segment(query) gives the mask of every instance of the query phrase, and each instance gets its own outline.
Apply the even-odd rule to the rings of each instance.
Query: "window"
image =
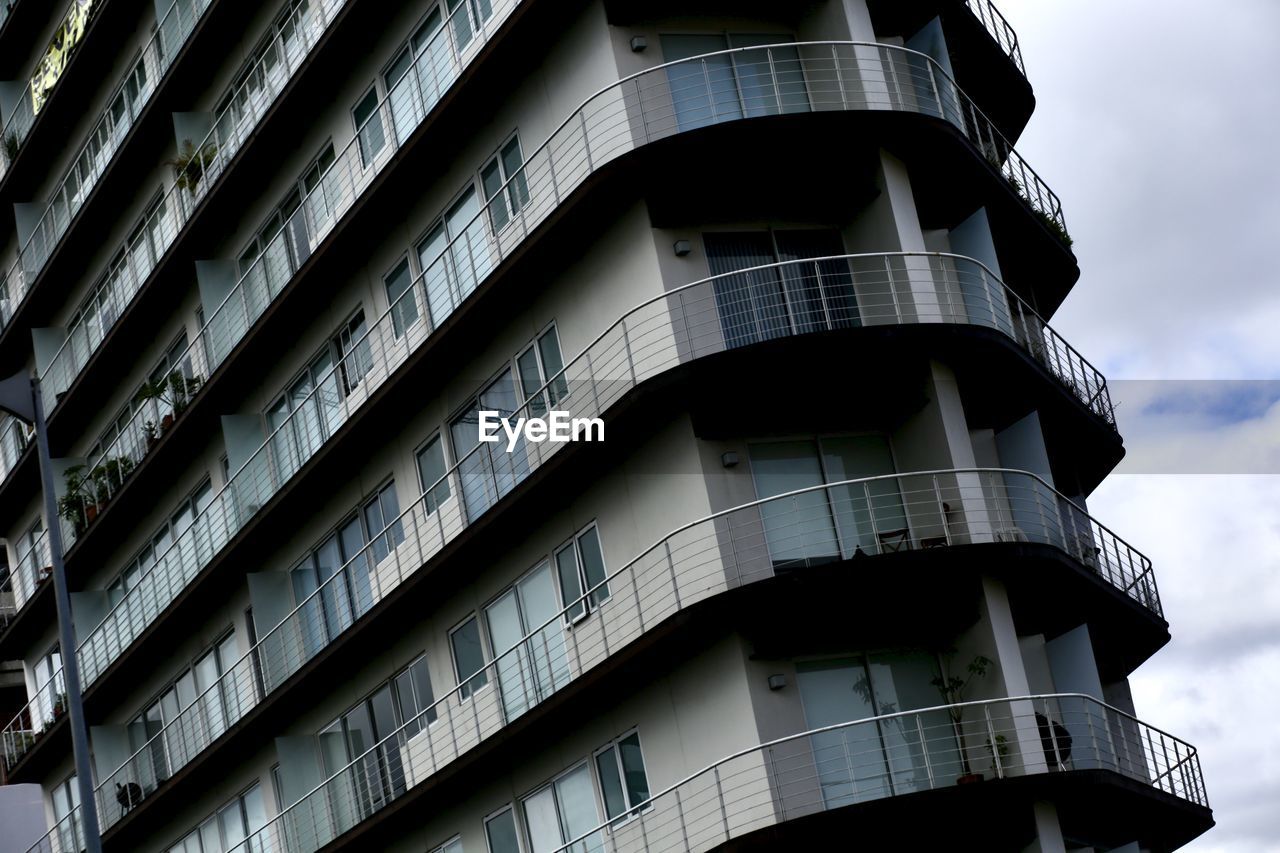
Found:
[[[704,243],[710,270],[717,278],[712,285],[726,345],[730,348],[786,336],[833,328],[857,327],[861,324],[849,261],[836,259],[803,263],[790,262],[845,254],[842,236],[834,230],[800,230],[794,231],[728,232],[704,234]],[[743,272],[735,271],[779,263],[783,265]],[[885,294],[882,301],[892,304],[892,296]]]
[[[217,136],[227,145],[230,138],[245,131],[269,98],[267,91],[269,79],[275,85],[274,74],[282,62],[281,47],[297,61],[301,32],[309,26],[309,0],[289,0],[284,10],[254,51],[217,109]]]
[[[523,169],[523,157],[518,137],[513,137],[482,167],[480,176],[494,231],[500,231],[529,200],[527,184]]]
[[[282,481],[292,476],[319,448],[345,418],[341,403],[359,384],[372,366],[372,358],[363,311],[360,310],[346,323],[266,412],[267,426],[273,451],[273,460]]]
[[[309,658],[317,653],[335,637],[344,631],[373,604],[369,574],[370,566],[367,560],[358,558],[367,540],[359,515],[346,520],[290,572],[296,602],[301,608],[303,643]],[[319,590],[319,595],[311,595]]]
[[[500,691],[505,719],[509,721],[521,715],[569,681],[571,675],[566,654],[563,628],[557,616],[561,610],[549,562],[544,560],[485,607],[484,613]]]
[[[595,763],[602,790],[602,797],[608,819],[612,821],[629,818],[649,799],[650,790],[637,731],[633,731],[598,751],[595,756]]]
[[[430,853],[464,853],[463,847],[460,837],[456,837],[439,846],[431,849]]]
[[[513,809],[509,806],[485,819],[485,830],[489,853],[521,853],[521,848],[517,831]]]
[[[818,778],[827,808],[945,785],[963,771],[964,764],[953,735],[954,728],[946,710],[933,710],[914,717],[891,718],[876,726],[850,726],[820,733],[811,737]],[[797,684],[807,728],[816,729],[876,716],[937,706],[939,693],[933,682],[942,675],[936,654],[908,651],[859,655],[847,658],[797,662]]]
[[[174,541],[178,539],[210,505],[213,495],[211,484],[206,479],[195,491],[181,502],[170,517],[153,535],[150,542],[140,550],[125,568],[107,587],[108,607],[114,607],[126,598],[130,592],[138,586],[149,571],[165,554]],[[149,609],[145,620],[150,621],[155,615],[156,602],[152,601],[145,604]],[[145,606],[135,602],[130,606],[137,607]]]
[[[419,317],[419,311],[415,295],[412,291],[412,275],[407,258],[399,263],[384,279],[388,302],[391,309],[395,338],[400,338],[409,327],[416,323]]]
[[[40,717],[38,721],[33,717],[32,724],[48,724],[57,720],[65,711],[65,685],[59,644],[55,643],[44,655],[37,660],[33,668],[34,685],[37,691],[35,705]]]
[[[59,843],[58,848],[64,850],[83,850],[81,821],[71,817],[81,804],[77,777],[74,773],[54,787],[51,792],[53,811]]]
[[[445,501],[450,497],[450,489],[449,480],[445,477],[446,471],[442,438],[438,433],[428,441],[416,455],[421,487],[424,498],[424,508],[427,515],[431,514]]]
[[[505,442],[481,444],[479,440],[479,411],[497,411],[500,417],[512,417],[520,407],[512,370],[506,369],[480,392],[463,411],[450,421],[450,431],[467,518],[472,521],[509,492],[528,475],[530,469],[523,441],[519,441],[509,453]]]
[[[168,848],[168,853],[248,853],[266,850],[268,846],[262,839],[248,840],[266,825],[267,819],[260,784],[254,784],[251,788],[222,807],[176,844]]]
[[[249,279],[245,284],[245,295],[251,317],[256,317],[292,274],[310,254],[313,230],[326,221],[332,212],[332,205],[322,186],[322,180],[336,158],[332,142],[326,142],[315,159],[303,171],[296,182],[283,195],[279,204],[269,212],[240,255],[238,262],[239,275]]]
[[[20,571],[26,574],[32,591],[45,577],[46,559],[44,549],[41,543],[44,536],[44,526],[42,518],[38,517],[20,538],[17,550],[17,564]]]
[[[480,216],[480,204],[473,182],[467,186],[417,246],[419,265],[433,325],[439,326],[491,270],[493,262],[483,221]]]
[[[459,697],[465,700],[476,690],[487,684],[488,676],[485,667],[485,653],[480,635],[478,619],[474,615],[450,632],[450,642],[457,681],[460,686]]]
[[[379,493],[365,503],[363,508],[366,530],[371,541],[374,562],[379,563],[404,540],[404,533],[400,515],[400,511],[393,481],[381,489]]]
[[[562,598],[568,610],[564,619],[571,622],[583,617],[591,609],[606,601],[611,593],[605,579],[607,575],[601,550],[598,529],[593,523],[555,552],[555,560]],[[592,591],[586,598],[582,598],[587,589]]]
[[[340,331],[333,341],[342,376],[344,393],[349,395],[357,388],[364,377],[372,367],[372,357],[367,327],[363,311],[358,311],[355,315]]]
[[[585,761],[561,775],[539,790],[525,797],[521,803],[524,821],[531,849],[537,853],[557,850],[570,842],[583,836],[588,836],[568,849],[574,853],[592,853],[603,849],[602,833],[587,835],[601,823],[589,766]]]
[[[387,67],[383,76],[384,89],[387,93],[397,138],[404,139],[416,124],[438,101],[442,83],[448,83],[440,77],[453,66],[447,38],[434,38],[442,24],[441,6],[433,3],[423,20],[407,43]],[[421,94],[422,102],[418,104],[415,94]]]
[[[792,42],[793,36],[786,34],[736,34],[664,35],[660,38],[664,61],[669,63],[667,74],[679,128],[683,131],[727,120],[809,110],[808,99],[798,53],[795,47],[781,46],[768,50],[749,50],[731,54],[722,52],[729,49]],[[705,54],[715,54],[697,62],[677,62]]]
[[[384,127],[378,101],[377,88],[372,86],[351,111],[357,135],[362,162],[367,167],[372,164],[374,158],[385,146],[386,140]]]
[[[349,767],[350,780],[360,800],[361,814],[366,817],[406,791],[405,775],[401,760],[401,749],[408,739],[436,719],[425,655],[394,676],[363,700],[320,731],[317,737],[325,776],[331,776]]]
[[[528,404],[528,417],[542,417],[568,396],[567,380],[562,372],[564,367],[556,328],[552,326],[516,357],[516,366],[523,398]]]
[[[126,726],[131,752],[146,750],[144,758],[135,764],[139,772],[133,781],[140,785],[144,794],[151,791],[194,757],[203,747],[226,731],[241,715],[241,697],[234,683],[223,682],[220,677],[232,668],[240,658],[234,630],[230,630],[219,640],[201,654]],[[184,718],[181,723],[172,726],[179,717]]]
[[[806,489],[794,497],[761,505],[766,541],[775,569],[790,568],[911,547],[910,528],[898,480],[892,477],[819,489],[821,485],[892,474],[896,471],[888,439],[880,434],[861,435],[750,444],[749,455],[756,492],[761,499]]]

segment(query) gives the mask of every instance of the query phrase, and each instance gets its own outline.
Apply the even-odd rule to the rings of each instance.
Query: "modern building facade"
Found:
[[[799,3],[596,0],[287,0],[250,7],[225,0],[72,0],[68,8],[14,0],[0,7],[1,204],[15,213],[0,242],[0,369],[38,376],[57,474],[58,518],[46,518],[29,427],[9,416],[0,423],[0,531],[7,545],[0,619],[4,850],[72,851],[85,847],[51,582],[48,528],[63,534],[101,844],[108,851],[437,850],[472,853],[743,848],[822,849],[834,839],[893,838],[901,845],[1020,851],[1171,851],[1213,826],[1196,749],[1138,716],[1126,678],[1170,638],[1150,560],[1088,510],[1088,495],[1124,455],[1105,378],[1048,324],[1080,274],[1058,198],[1014,146],[1035,105],[1015,33],[987,0],[805,0]],[[604,441],[480,441],[483,415],[601,419]]]

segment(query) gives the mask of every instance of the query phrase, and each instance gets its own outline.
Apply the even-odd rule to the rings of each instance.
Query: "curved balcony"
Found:
[[[778,263],[708,278],[655,296],[623,315],[566,365],[517,416],[544,413],[548,398],[577,416],[598,417],[638,385],[689,362],[759,341],[865,327],[939,324],[976,326],[998,331],[1022,347],[1091,414],[1114,428],[1106,380],[980,262],[956,255],[893,253],[831,257]],[[89,685],[124,653],[276,493],[362,404],[393,377],[412,349],[415,328],[424,339],[428,332],[409,317],[427,317],[426,307],[449,299],[449,277],[440,275],[428,297],[411,288],[374,323],[343,360],[333,366],[303,403],[233,475],[198,517],[78,647],[84,684]],[[428,493],[462,494],[466,505],[440,534],[435,552],[538,467],[553,452],[533,445],[518,463],[492,456],[483,444],[465,455]],[[1117,550],[1105,555],[1083,531],[1072,555],[1093,562],[1134,564]],[[1143,581],[1131,593],[1160,615],[1154,588]],[[358,396],[342,392],[356,376]]]
[[[991,0],[964,0],[964,4],[970,12],[983,26],[989,35],[1004,52],[1022,75],[1026,78],[1026,71],[1016,31],[1010,25]]]
[[[1115,428],[1105,379],[979,262],[953,255],[876,254],[837,257],[776,264],[703,280],[652,298],[623,316],[566,366],[550,393],[560,406],[569,402],[576,415],[597,416],[636,385],[689,361],[761,340],[876,325],[968,324],[999,330],[1022,346],[1096,416]],[[424,307],[450,303],[454,281],[440,266],[420,307],[418,289],[407,290],[318,382],[306,399],[233,474],[204,511],[81,644],[81,670],[87,686],[117,658],[216,556],[223,547],[386,382],[430,332],[409,319],[427,316]],[[511,467],[511,483],[495,492],[501,494],[542,463],[533,449],[519,477]],[[481,445],[457,464],[496,469],[499,463],[481,456]],[[474,506],[494,500],[477,496]]]
[[[423,779],[482,741],[676,612],[719,594],[790,571],[859,557],[1014,542],[1048,544],[1090,569],[1098,579],[1158,615],[1159,599],[1149,561],[1034,474],[1007,470],[977,469],[935,471],[867,478],[801,490],[723,511],[683,526],[616,571],[491,662],[482,674],[440,698],[425,714],[431,725],[431,737],[413,741],[413,723],[398,733],[405,771]],[[100,821],[110,828],[141,802],[117,802],[116,787],[134,785],[144,800],[333,642],[319,613],[346,612],[338,621],[348,627],[432,558],[467,525],[467,494],[476,495],[475,466],[465,459],[392,523],[391,531],[368,545],[259,640],[257,644],[99,786]],[[480,682],[499,684],[499,692],[463,701]],[[582,623],[579,618],[598,608],[602,618]],[[498,474],[483,488],[502,489]],[[342,825],[315,846],[351,827]]]
[[[466,267],[444,301],[430,305],[435,324],[439,323],[592,173],[626,153],[676,134],[738,119],[808,111],[865,110],[913,112],[952,122],[998,169],[1023,200],[1053,232],[1066,236],[1057,198],[997,130],[928,57],[912,51],[880,45],[823,42],[725,51],[746,71],[732,80],[705,73],[709,55],[663,65],[626,78],[591,97],[545,142],[452,243],[426,276],[452,275],[453,267]],[[414,66],[362,127],[258,259],[210,316],[182,359],[187,376],[203,379],[215,371],[276,299],[305,262],[435,104],[473,51],[473,40],[460,55],[455,45],[457,28],[446,24],[433,37],[443,43],[420,54]],[[139,412],[104,457],[132,470],[150,448],[155,414]],[[56,405],[58,393],[71,385],[91,347],[77,346],[75,331],[41,378],[49,407]],[[92,501],[95,505],[109,500],[121,483],[112,482]],[[491,31],[517,2],[496,10],[488,25]],[[361,151],[381,150],[369,164]]]
[[[66,391],[157,268],[209,191],[257,128],[259,122],[349,0],[328,0],[297,7],[286,24],[272,27],[275,35],[204,139],[192,145],[189,161],[153,208],[130,242],[123,246],[94,296],[92,310],[86,310],[41,373],[46,411],[54,413],[61,394]],[[9,277],[33,282],[73,214],[69,199],[55,199]],[[197,18],[186,24],[182,38],[193,28]],[[19,285],[19,294],[26,295],[27,288]],[[205,9],[212,0],[199,0]]]
[[[19,251],[18,256],[0,284],[0,331],[4,330],[38,278],[43,267],[129,134],[130,129],[161,84],[162,79],[212,0],[174,0],[125,77],[107,100],[108,105],[53,195],[40,219]]]
[[[813,111],[859,109],[916,112],[963,123],[969,138],[990,158],[1007,149],[1003,174],[1044,221],[1061,225],[1061,210],[1056,198],[959,90],[922,54],[887,46],[824,42],[732,50],[707,56],[731,55],[750,72],[728,82],[706,73],[706,56],[663,65],[634,75],[593,95],[542,144],[447,247],[421,278],[431,322],[437,326],[473,291],[593,172],[628,152],[679,133],[742,118]],[[390,161],[399,143],[439,99],[442,83],[457,78],[458,58],[451,50],[428,49],[347,146],[264,252],[210,316],[183,356],[182,410],[199,395],[198,384],[220,366],[375,175]],[[86,498],[84,512],[66,527],[71,542],[113,497],[155,443],[158,412],[141,408],[99,461],[106,466]],[[395,145],[383,145],[376,160],[366,166],[361,147],[389,134]],[[43,385],[55,404],[61,369],[56,358]],[[63,347],[63,366],[72,363],[74,348]],[[196,393],[189,393],[186,378],[197,381]],[[453,33],[457,27],[445,25],[436,34]]]
[[[883,799],[954,788],[958,779],[980,764],[984,776],[997,781],[1095,770],[1115,774],[1207,813],[1208,805],[1198,754],[1193,746],[1114,707],[1084,694],[1049,694],[953,704],[887,714],[805,731],[734,753],[655,793],[621,819],[603,823],[553,851],[622,850],[706,851],[736,841],[749,843],[751,834],[825,813]],[[972,843],[993,842],[997,827],[976,828]],[[1133,826],[1143,840],[1163,835],[1163,828]],[[937,832],[955,842],[958,827],[949,825]],[[856,822],[865,809],[850,814]]]

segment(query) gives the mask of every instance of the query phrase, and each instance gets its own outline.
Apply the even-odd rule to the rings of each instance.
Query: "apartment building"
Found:
[[[38,377],[55,471],[57,518],[46,517],[31,427],[10,415],[0,421],[0,534],[5,538],[0,656],[6,663],[1,844],[18,851],[309,851],[346,848],[484,853],[742,848],[819,849],[842,837],[1016,851],[1166,851],[1213,826],[1196,748],[1141,718],[1126,678],[1170,638],[1150,560],[1088,509],[1088,496],[1124,455],[1105,378],[1049,322],[1080,276],[1060,200],[1015,146],[1035,107],[1016,33],[988,0],[807,0],[797,4],[533,0],[287,0],[250,7],[223,0],[73,0],[67,9],[14,0],[0,11],[1,204],[15,213],[0,242],[0,368]],[[47,531],[62,533],[92,782],[77,777]],[[604,441],[480,440],[487,416],[600,419]],[[101,839],[85,838],[81,791],[91,791]]]

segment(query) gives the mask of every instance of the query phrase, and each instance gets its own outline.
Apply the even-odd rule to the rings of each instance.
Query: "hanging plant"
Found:
[[[206,169],[216,156],[218,149],[216,143],[208,143],[199,149],[188,139],[183,141],[179,148],[178,157],[167,162],[176,170],[175,185],[194,195]]]

